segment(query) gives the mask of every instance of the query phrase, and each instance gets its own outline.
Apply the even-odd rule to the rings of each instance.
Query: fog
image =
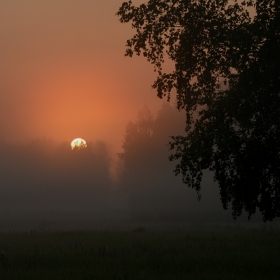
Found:
[[[182,178],[174,176],[173,170],[176,163],[168,161],[168,143],[170,135],[184,134],[185,120],[184,112],[180,113],[159,100],[151,86],[156,77],[152,66],[142,58],[135,57],[131,59],[124,57],[126,40],[132,36],[134,31],[130,26],[120,24],[115,14],[123,1],[110,0],[104,1],[70,0],[52,1],[20,1],[2,0],[0,12],[0,35],[1,39],[0,66],[0,230],[61,229],[74,229],[124,225],[132,223],[190,223],[232,221],[230,210],[225,212],[222,208],[217,185],[213,181],[212,174],[206,171],[202,184],[202,200],[198,203],[196,192],[180,182]],[[83,137],[88,143],[87,149],[71,151],[70,142],[77,137]],[[151,116],[147,134],[141,134],[140,126],[145,110]],[[164,67],[171,70],[172,64],[168,60]],[[132,1],[138,5],[142,0]],[[127,142],[128,146],[123,145],[127,139],[132,139]],[[150,110],[143,109],[145,103]]]
[[[1,230],[31,230],[80,229],[122,227],[139,224],[160,225],[173,225],[227,222],[232,222],[231,212],[222,209],[217,185],[213,181],[213,174],[206,171],[203,178],[201,194],[203,199],[199,202],[195,191],[182,184],[180,176],[175,177],[173,170],[176,163],[168,161],[168,156],[170,152],[167,145],[171,135],[175,135],[183,131],[184,123],[184,114],[179,112],[166,103],[154,117],[147,106],[140,110],[137,119],[127,123],[126,130],[123,141],[123,147],[116,158],[104,141],[88,142],[87,148],[71,150],[70,142],[59,142],[49,139],[39,139],[24,143],[2,142],[0,149],[0,196]],[[145,126],[147,119],[150,124]]]

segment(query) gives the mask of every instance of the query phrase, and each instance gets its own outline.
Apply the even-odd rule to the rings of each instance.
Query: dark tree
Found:
[[[180,114],[175,108],[171,107],[169,103],[164,103],[156,116],[153,116],[147,106],[140,110],[135,121],[131,121],[127,124],[122,146],[123,150],[119,155],[124,168],[119,184],[119,188],[124,190],[127,195],[131,218],[141,221],[145,220],[156,219],[157,221],[177,216],[177,219],[182,218],[186,213],[187,208],[186,201],[190,203],[190,197],[196,202],[195,196],[187,196],[189,193],[180,181],[172,175],[172,164],[167,160],[170,153],[167,148],[169,136],[184,131],[184,114]]]
[[[137,120],[134,122],[129,122],[126,127],[126,130],[122,146],[124,152],[119,153],[119,157],[123,160],[125,169],[125,171],[130,172],[135,172],[139,171],[147,166],[147,162],[146,157],[148,149],[149,149],[153,133],[154,119],[149,108],[144,105],[143,109],[138,112]]]
[[[155,66],[158,76],[153,86],[160,98],[165,96],[169,100],[172,89],[176,91],[177,109],[186,111],[186,136],[175,136],[170,143],[170,148],[176,150],[169,160],[180,160],[175,169],[176,175],[181,173],[184,181],[188,186],[195,189],[200,197],[200,188],[203,170],[209,169],[214,171],[214,178],[219,184],[222,204],[226,210],[231,204],[233,217],[240,216],[244,209],[250,217],[259,209],[265,221],[280,217],[280,51],[280,1],[270,0],[233,1],[223,0],[151,0],[135,8],[131,1],[124,2],[117,13],[122,23],[130,22],[137,33],[127,42],[126,56],[142,55]],[[165,59],[171,59],[174,63],[174,70],[168,74],[161,69]],[[248,8],[254,9],[254,17],[250,17]]]
[[[168,103],[163,103],[156,117],[153,116],[149,108],[145,105],[138,113],[136,121],[131,121],[127,124],[122,146],[122,152],[118,154],[124,165],[125,172],[129,173],[129,176],[136,175],[143,176],[144,173],[155,172],[157,166],[165,162],[170,165],[167,158],[168,153],[166,148],[171,135],[184,131],[183,123],[184,125],[184,116]],[[164,157],[161,156],[164,152]]]

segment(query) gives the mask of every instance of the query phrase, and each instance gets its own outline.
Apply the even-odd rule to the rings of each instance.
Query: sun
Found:
[[[82,149],[87,147],[86,141],[84,139],[80,138],[78,138],[74,139],[71,143],[71,148],[72,150],[77,148],[78,149]]]

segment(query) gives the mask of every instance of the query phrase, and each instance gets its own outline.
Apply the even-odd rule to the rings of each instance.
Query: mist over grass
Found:
[[[0,207],[2,216],[9,215],[25,219],[29,216],[38,217],[44,213],[50,213],[63,212],[71,214],[75,213],[86,212],[91,213],[94,218],[107,216],[110,209],[114,215],[113,210],[117,196],[114,192],[109,174],[110,159],[104,142],[89,143],[88,148],[79,150],[71,150],[69,142],[57,144],[50,140],[36,140],[26,144],[17,144],[7,143],[1,146],[0,151],[1,155],[0,162]]]
[[[201,187],[202,200],[198,202],[197,193],[182,183],[180,176],[175,176],[173,172],[174,166],[168,159],[170,152],[167,145],[171,135],[181,134],[184,126],[184,117],[166,103],[155,117],[150,116],[149,126],[144,129],[145,125],[141,111],[137,121],[129,123],[124,140],[123,152],[118,156],[110,154],[105,141],[89,142],[87,148],[71,150],[69,142],[58,143],[48,139],[39,139],[24,143],[5,142],[0,147],[0,230],[28,230],[32,229],[45,230],[104,228],[126,227],[129,223],[147,226],[153,225],[189,224],[228,222],[232,222],[231,212],[223,210],[219,197],[219,190],[213,179],[213,173],[205,171]],[[247,220],[245,216],[237,221]],[[260,220],[258,215],[253,220]]]

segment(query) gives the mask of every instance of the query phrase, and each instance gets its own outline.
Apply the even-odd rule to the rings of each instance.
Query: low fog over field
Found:
[[[171,135],[184,135],[186,111],[180,112],[158,98],[155,89],[151,87],[156,78],[154,68],[142,58],[136,56],[131,59],[124,56],[127,41],[135,32],[131,26],[119,24],[120,19],[116,14],[122,4],[123,0],[91,1],[82,0],[40,1],[31,0],[19,1],[2,0],[0,12],[0,35],[1,39],[0,66],[0,230],[19,229],[65,229],[94,228],[103,226],[120,226],[130,224],[166,224],[232,222],[231,209],[224,211],[219,196],[219,189],[210,171],[205,170],[201,190],[202,199],[198,203],[196,191],[182,184],[180,173],[176,178],[173,171],[177,163],[167,160],[170,153],[168,143]],[[83,137],[87,142],[87,148],[71,150],[70,143],[76,137]],[[174,71],[174,63],[166,56],[163,71]],[[170,105],[176,101],[176,93],[172,93]],[[134,5],[140,5],[144,1],[134,0]],[[245,214],[238,221],[246,219]]]
[[[153,116],[148,107],[144,106],[139,112],[136,120],[128,122],[123,141],[123,147],[117,155],[110,152],[105,142],[99,141],[88,143],[87,148],[71,150],[70,142],[58,143],[49,139],[39,139],[24,143],[4,142],[0,148],[0,197],[1,229],[24,229],[47,228],[51,229],[76,228],[93,228],[101,226],[121,226],[132,223],[144,224],[149,223],[208,223],[232,221],[230,210],[224,212],[219,197],[219,191],[217,186],[213,181],[213,175],[209,171],[205,172],[202,185],[202,200],[198,202],[196,192],[181,183],[180,175],[175,177],[173,170],[176,163],[168,160],[169,151],[168,146],[169,136],[182,133],[184,125],[184,114],[179,113],[168,104],[164,104],[156,116]]]

